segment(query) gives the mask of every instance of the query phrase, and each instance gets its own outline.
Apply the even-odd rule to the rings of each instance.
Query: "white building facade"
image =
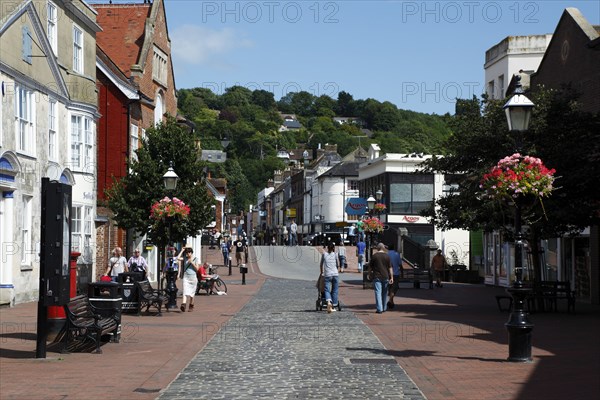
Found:
[[[429,223],[428,219],[420,215],[420,211],[430,205],[433,200],[445,195],[446,177],[442,174],[415,174],[419,169],[418,164],[432,156],[417,154],[402,154],[390,153],[380,156],[377,145],[371,145],[368,160],[359,166],[359,187],[364,197],[375,196],[376,190],[381,190],[383,194],[382,203],[386,204],[387,208],[386,212],[381,215],[381,220],[392,230],[406,229],[408,237],[423,245],[433,240],[442,251],[447,258],[454,258],[464,265],[469,265],[470,240],[468,231],[456,229],[444,231]]]
[[[484,68],[485,80],[485,93],[493,99],[503,99],[506,95],[506,89],[513,75],[518,73],[522,70],[530,73],[537,70],[544,55],[546,49],[552,37],[551,33],[544,35],[516,36],[508,36],[500,42],[486,51]]]
[[[41,178],[46,177],[72,186],[72,250],[82,253],[79,262],[93,263],[94,238],[92,234],[96,192],[95,175],[95,134],[97,117],[97,96],[95,82],[95,33],[101,29],[95,22],[95,12],[83,1],[69,2],[68,7],[61,1],[24,1],[7,4],[0,11],[0,226],[0,304],[15,304],[38,299],[41,223]]]

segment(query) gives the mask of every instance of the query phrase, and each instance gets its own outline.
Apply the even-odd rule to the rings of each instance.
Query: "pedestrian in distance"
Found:
[[[376,313],[381,314],[387,310],[387,298],[388,284],[393,284],[393,271],[389,256],[383,243],[379,243],[376,248],[377,252],[373,254],[369,262],[368,269],[368,273],[373,283],[375,297]]]
[[[321,276],[324,280],[324,289],[325,299],[327,303],[327,312],[332,313],[338,305],[339,270],[340,268],[338,256],[334,251],[335,247],[333,243],[329,243],[327,246],[327,251],[322,254],[320,265],[320,270]]]
[[[290,236],[289,241],[289,245],[292,246],[298,246],[297,231],[298,228],[294,218],[292,221],[290,225],[289,236]]]
[[[134,255],[128,260],[127,265],[130,272],[137,272],[143,274],[143,279],[147,278],[147,273],[148,267],[147,263],[144,257],[140,255],[140,250],[136,248],[134,251]]]
[[[351,246],[355,246],[356,244],[356,226],[357,225],[353,224],[349,226],[348,230],[348,234],[349,243]]]
[[[227,267],[229,266],[229,262],[230,246],[229,242],[227,240],[223,240],[221,244],[221,249],[224,262],[224,266]]]
[[[436,255],[432,259],[431,263],[431,267],[434,272],[436,280],[436,286],[441,288],[443,286],[441,282],[444,271],[447,267],[447,262],[443,254],[441,249],[438,249]]]
[[[233,244],[234,249],[235,247],[235,254],[237,267],[239,267],[242,262],[242,258],[245,253],[245,245],[243,239],[242,241],[242,237],[238,237],[238,238]]]
[[[356,224],[357,233],[358,239],[359,241],[363,241],[365,240],[364,223],[362,220],[363,219],[359,219]]]
[[[282,236],[282,245],[286,246],[288,243],[288,239],[289,239],[288,235],[289,235],[288,231],[287,226],[285,226],[283,227]]]
[[[388,291],[389,299],[387,306],[389,309],[393,309],[395,307],[394,298],[395,294],[397,293],[401,270],[402,261],[400,253],[395,250],[395,246],[392,244],[388,246],[388,255],[392,266],[393,274],[393,282],[390,286]]]
[[[178,259],[180,263],[180,277],[183,281],[183,296],[180,308],[182,312],[186,312],[186,305],[189,299],[189,304],[188,311],[191,312],[194,308],[194,297],[196,292],[198,281],[197,272],[198,274],[198,260],[194,257],[192,248],[188,247],[184,247],[178,255]]]
[[[363,271],[364,264],[365,258],[366,244],[363,240],[359,238],[358,240],[359,240],[356,245],[356,254],[358,262],[358,271],[359,273]]]
[[[340,272],[344,272],[345,268],[347,268],[347,264],[346,249],[343,242],[343,238],[341,241],[340,239],[340,245],[339,245],[337,250],[339,262],[340,270]]]
[[[122,255],[122,251],[121,247],[115,247],[112,252],[112,256],[108,262],[108,268],[104,276],[109,276],[113,282],[118,282],[118,275],[121,273],[128,272],[127,262],[126,258]]]

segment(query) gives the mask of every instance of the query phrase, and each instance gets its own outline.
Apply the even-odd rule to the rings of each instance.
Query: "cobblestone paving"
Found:
[[[329,315],[324,311],[315,312],[317,292],[313,282],[271,279],[266,281],[259,293],[223,327],[207,325],[206,330],[220,330],[207,345],[160,395],[158,399],[251,399],[262,398],[285,399],[321,399],[325,398],[354,399],[380,398],[385,399],[425,399],[423,395],[406,373],[385,350],[382,345],[369,328],[350,312],[335,312]]]

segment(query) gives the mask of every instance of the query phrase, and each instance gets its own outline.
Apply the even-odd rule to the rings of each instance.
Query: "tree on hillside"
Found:
[[[225,107],[230,106],[245,106],[251,103],[252,97],[252,91],[242,86],[234,86],[227,88],[221,98]]]
[[[340,91],[338,94],[337,102],[335,111],[338,116],[342,116],[351,117],[355,116],[356,111],[355,108],[355,103],[352,95],[344,91]]]
[[[268,111],[276,108],[277,104],[274,98],[274,94],[265,90],[253,90],[251,99],[252,103],[262,108],[263,110]]]
[[[156,243],[176,242],[184,240],[188,236],[196,236],[210,222],[210,206],[213,201],[208,195],[202,172],[204,165],[199,159],[196,149],[193,136],[175,122],[174,118],[169,118],[166,123],[146,130],[146,137],[141,148],[136,151],[137,160],[129,160],[127,165],[130,172],[123,178],[115,183],[107,190],[108,206],[115,214],[114,218],[120,228],[133,229],[141,235],[147,234]],[[150,212],[153,204],[166,196],[179,198],[190,207],[190,213],[188,218],[172,226],[155,225],[150,218]],[[169,193],[163,186],[163,176],[167,171],[171,161],[179,179],[175,193]]]

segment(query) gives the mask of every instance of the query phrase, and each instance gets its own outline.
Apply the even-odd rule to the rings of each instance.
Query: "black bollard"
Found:
[[[240,268],[240,272],[242,275],[242,285],[246,285],[245,276],[248,271],[248,267],[247,269],[246,264],[241,264]]]

